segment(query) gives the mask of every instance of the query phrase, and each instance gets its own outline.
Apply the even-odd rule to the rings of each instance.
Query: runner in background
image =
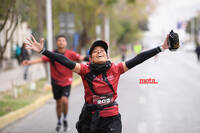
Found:
[[[23,61],[24,66],[25,65],[29,65],[38,63],[43,62],[48,62],[50,63],[51,77],[51,82],[54,99],[56,100],[56,111],[58,120],[56,128],[56,131],[60,131],[63,123],[63,127],[64,131],[67,131],[68,123],[67,123],[68,103],[68,99],[70,95],[71,86],[72,82],[72,71],[68,68],[62,65],[53,59],[49,58],[45,56],[41,56],[43,57],[33,60],[27,60]],[[53,52],[58,54],[64,57],[66,57],[73,61],[77,62],[84,61],[89,61],[88,57],[84,57],[73,51],[66,48],[67,46],[67,41],[65,36],[64,35],[60,35],[56,37],[56,41],[57,49],[56,48]],[[61,121],[62,113],[63,115],[63,121]]]

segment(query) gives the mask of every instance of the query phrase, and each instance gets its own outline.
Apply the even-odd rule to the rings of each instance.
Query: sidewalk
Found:
[[[22,66],[15,66],[14,69],[8,70],[4,72],[1,72],[0,75],[0,82],[1,86],[0,88],[0,92],[3,91],[10,89],[12,89],[13,86],[18,85],[24,84],[26,81],[24,81],[23,76],[24,70],[24,66],[20,65]],[[30,66],[28,72],[28,79],[27,81],[36,80],[42,78],[46,76],[45,69],[43,63],[39,63],[41,64],[35,64]]]

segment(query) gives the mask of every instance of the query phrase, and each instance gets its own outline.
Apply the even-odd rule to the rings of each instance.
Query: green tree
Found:
[[[112,13],[111,20],[112,25],[111,26],[111,36],[112,40],[117,40],[116,43],[119,44],[124,43],[122,44],[133,43],[142,38],[142,31],[148,30],[147,23],[148,25],[148,16],[150,15],[154,8],[154,3],[150,0],[141,1],[139,0],[135,0],[134,2],[127,0],[128,1],[122,0],[121,2],[120,0],[114,8],[115,13]]]
[[[188,33],[192,36],[194,37],[194,41],[196,45],[200,45],[199,39],[199,35],[200,21],[200,16],[196,16],[192,18],[187,22],[186,31]]]
[[[56,0],[52,0],[53,14],[53,21],[54,35],[59,34],[59,15],[64,12],[73,13],[75,16],[75,26],[76,30],[80,35],[80,41],[79,50],[84,47],[96,38],[96,33],[95,29],[97,24],[101,25],[103,34],[104,30],[104,22],[105,18],[110,18],[110,25],[111,41],[117,41],[117,43],[126,43],[136,41],[142,37],[141,30],[147,30],[148,16],[151,12],[153,8],[153,4],[152,0],[102,0],[61,0],[63,1]],[[46,36],[46,19],[45,0],[17,0],[16,5],[20,10],[18,11],[21,16],[22,21],[27,21],[31,29],[39,34],[39,37]]]
[[[54,28],[56,34],[57,33],[59,32],[59,21],[58,17],[61,12],[67,12],[74,13],[76,22],[76,29],[80,34],[81,35],[79,49],[87,45],[90,41],[95,39],[96,38],[95,27],[97,24],[100,24],[102,28],[102,33],[104,33],[104,21],[105,17],[106,17],[110,18],[111,32],[111,39],[114,40],[122,40],[127,42],[131,42],[133,39],[136,40],[141,37],[141,29],[143,30],[147,30],[148,16],[153,8],[153,5],[151,0],[140,1],[138,0],[125,0],[121,1],[117,0],[97,0],[93,1],[89,0],[78,0],[74,1],[72,0],[68,0],[58,1],[54,0],[53,3]],[[125,27],[124,23],[128,23],[130,27]],[[104,37],[102,34],[102,38],[104,39]]]
[[[0,41],[0,68],[2,65],[3,57],[9,41],[10,41],[18,24],[18,11],[16,7],[16,0],[0,0],[0,28],[0,32],[2,36],[0,39],[3,39],[1,40]],[[4,33],[4,37],[3,35]]]
[[[98,13],[97,15],[98,9],[99,1],[95,0],[94,1],[88,0],[78,0],[74,1],[72,0],[68,0],[58,1],[54,0],[53,3],[53,7],[54,25],[54,29],[57,34],[59,31],[59,18],[58,18],[60,13],[65,12],[73,13],[75,17],[76,31],[78,31],[80,35],[79,49],[78,47],[78,49],[80,53],[80,49],[85,46],[90,42],[90,40],[94,39],[96,35],[95,30],[96,23],[98,22]],[[63,4],[64,3],[66,4]]]
[[[43,37],[46,29],[46,0],[17,0],[17,6],[18,6],[20,10],[19,11],[20,16],[21,14],[22,20],[28,22],[29,26],[33,31],[35,33],[37,33],[38,38],[39,38]]]

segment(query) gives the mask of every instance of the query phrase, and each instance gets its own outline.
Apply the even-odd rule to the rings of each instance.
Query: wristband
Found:
[[[45,50],[45,48],[43,48],[39,53],[39,54],[43,54],[43,53]]]
[[[159,46],[159,47],[161,51],[162,52],[166,51],[165,50],[162,46]]]

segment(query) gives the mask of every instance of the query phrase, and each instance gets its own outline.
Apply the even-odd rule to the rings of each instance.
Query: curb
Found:
[[[29,114],[43,105],[50,99],[54,96],[52,96],[52,93],[51,93],[43,97],[38,99],[34,102],[33,103],[22,108],[15,111],[11,112],[4,116],[0,117],[0,130],[10,124],[19,119],[24,117]],[[81,81],[81,78],[80,77],[78,78],[77,79],[73,81],[72,86],[73,87],[80,85]]]
[[[22,118],[33,111],[40,107],[44,104],[45,104],[47,100],[51,98],[53,96],[50,94],[46,95],[45,97],[41,98],[40,98],[33,103],[20,109],[13,112],[11,112],[8,114],[2,117],[0,117],[0,129],[3,128],[9,124],[21,118]]]

